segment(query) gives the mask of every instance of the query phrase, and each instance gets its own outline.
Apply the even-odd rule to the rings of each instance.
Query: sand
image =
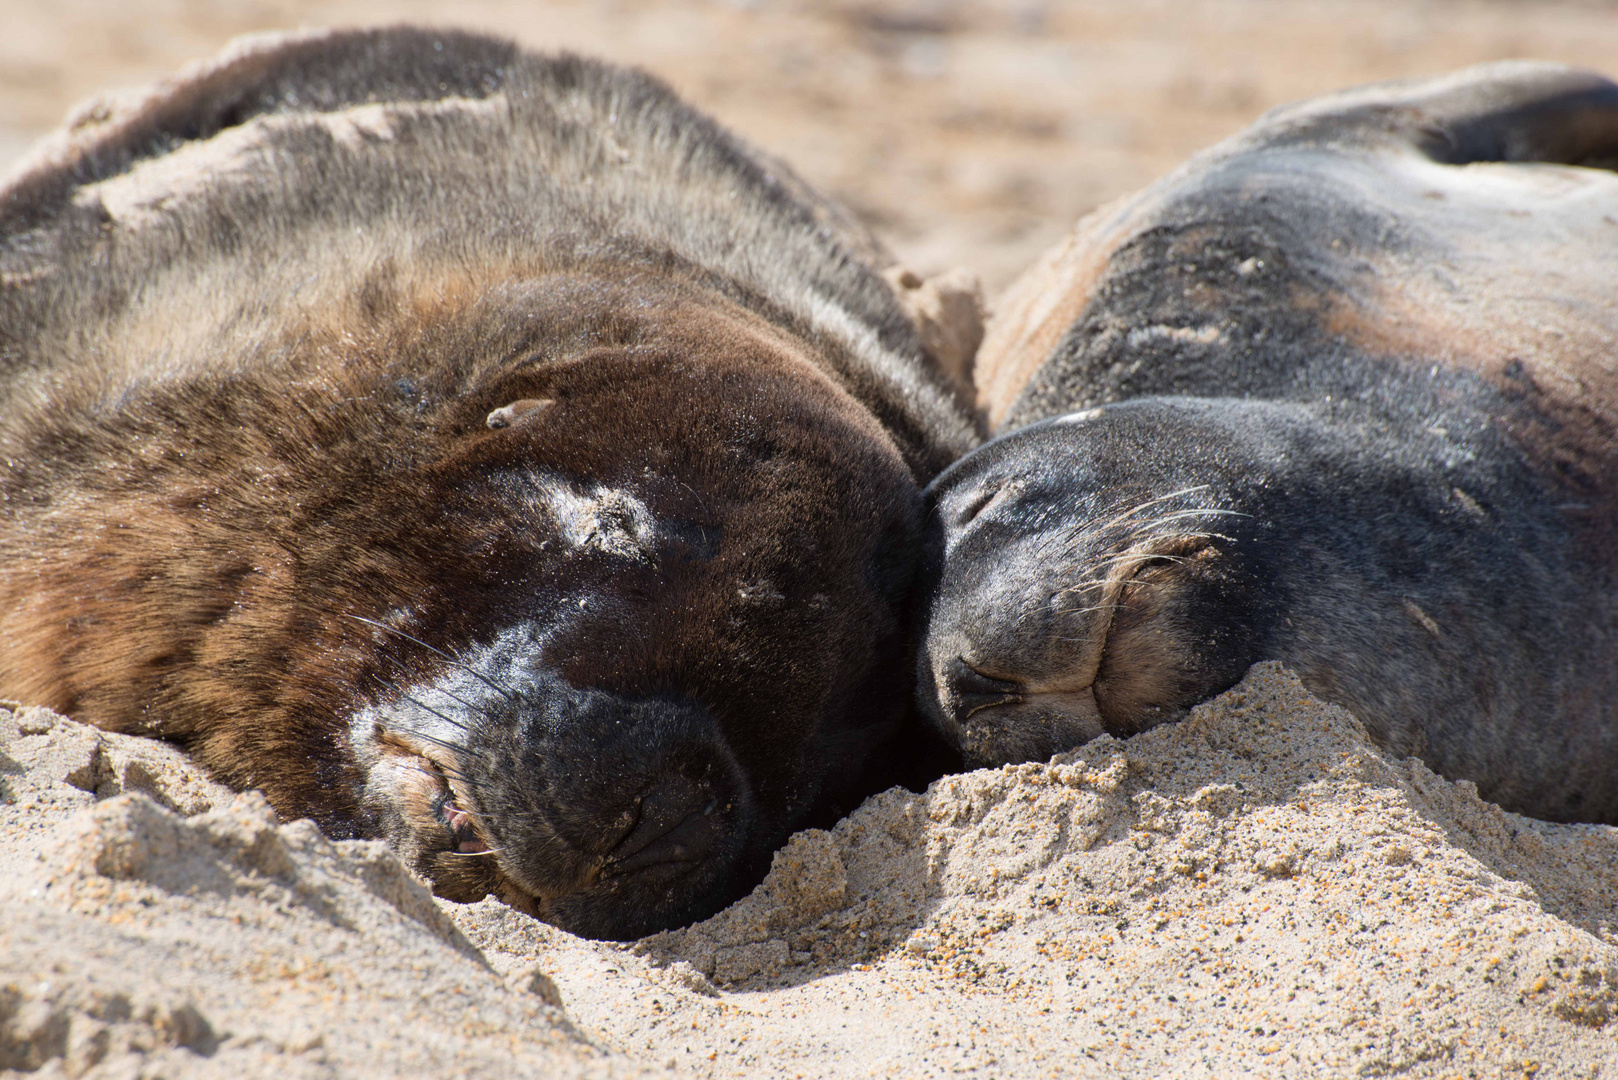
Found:
[[[376,842],[327,842],[306,821],[278,825],[262,799],[213,787],[170,748],[94,731],[37,709],[0,714],[0,1068],[73,1076],[612,1076],[667,1072],[682,1076],[1476,1076],[1592,1077],[1618,1074],[1618,829],[1533,822],[1479,800],[1475,788],[1381,753],[1347,712],[1311,699],[1290,673],[1267,663],[1185,721],[1122,742],[1105,737],[1051,761],[945,777],[921,795],[896,789],[875,797],[833,829],[794,836],[757,891],[704,923],[627,945],[587,942],[489,901],[466,906],[435,900]]]
[[[110,1077],[534,1076],[591,1077],[635,1075],[634,1063],[597,1050],[568,1022],[550,980],[517,964],[495,973],[426,889],[378,842],[330,842],[307,820],[281,825],[260,793],[237,795],[208,781],[179,752],[153,742],[97,732],[38,708],[0,714],[0,1063],[0,1073]]]

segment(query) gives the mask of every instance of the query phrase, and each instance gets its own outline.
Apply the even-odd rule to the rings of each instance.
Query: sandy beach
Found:
[[[921,795],[896,789],[874,798],[833,829],[794,836],[755,893],[701,924],[624,945],[584,941],[489,900],[467,906],[434,900],[378,842],[328,842],[307,822],[278,824],[261,797],[217,788],[168,747],[95,731],[34,708],[0,715],[0,911],[0,1067],[68,1076],[786,1076],[1267,1076],[1596,1077],[1612,1072],[1618,984],[1618,831],[1602,826],[1550,825],[1503,812],[1412,760],[1389,759],[1346,711],[1312,700],[1291,675],[1268,663],[1185,721],[1120,742],[1106,737],[1049,761],[943,778]]]

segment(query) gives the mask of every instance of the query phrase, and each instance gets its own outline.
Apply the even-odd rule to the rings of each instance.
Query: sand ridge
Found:
[[[1602,1076],[1618,1072],[1618,828],[1548,824],[1505,813],[1415,762],[1385,756],[1348,713],[1312,699],[1284,669],[1266,663],[1187,720],[1121,742],[1107,737],[1050,761],[945,777],[921,795],[896,789],[873,798],[833,829],[794,836],[755,893],[703,923],[626,945],[586,942],[489,901],[464,906],[432,899],[379,843],[325,841],[307,821],[279,825],[258,795],[231,796],[167,746],[93,731],[36,709],[0,713],[0,1069],[73,1076],[633,1075],[646,1071],[701,1076],[1320,1076]]]
[[[591,1045],[563,1016],[550,981],[534,970],[494,973],[429,893],[379,841],[330,842],[307,819],[281,825],[261,793],[234,794],[208,780],[178,751],[151,741],[104,734],[36,708],[0,713],[0,1051],[0,1075],[123,1077],[531,1076],[538,1077],[634,1076],[642,1070]]]
[[[486,901],[456,917],[495,964],[548,954],[571,1015],[606,1044],[654,1056],[685,1040],[691,1047],[666,1058],[707,1075],[1228,1075],[1247,1068],[1261,1075],[1592,1076],[1618,1056],[1608,1021],[1618,1005],[1618,958],[1609,929],[1618,913],[1618,830],[1545,824],[1505,813],[1412,760],[1389,760],[1348,713],[1311,699],[1291,675],[1268,663],[1185,722],[1120,742],[1106,737],[1052,761],[944,778],[923,796],[894,791],[873,799],[829,833],[800,833],[756,893],[701,925],[647,939],[614,958],[577,958],[554,931],[524,927]]]

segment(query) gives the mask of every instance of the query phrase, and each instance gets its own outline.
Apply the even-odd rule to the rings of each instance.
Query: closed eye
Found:
[[[1007,484],[981,488],[961,507],[956,516],[957,527],[965,527],[993,505],[1012,493],[1015,485]]]

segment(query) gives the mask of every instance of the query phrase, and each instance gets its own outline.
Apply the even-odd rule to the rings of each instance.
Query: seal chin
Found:
[[[1045,759],[1106,733],[1092,688],[1073,692],[1028,693],[997,704],[980,707],[957,719],[954,741],[969,768],[991,767],[1008,763]]]

